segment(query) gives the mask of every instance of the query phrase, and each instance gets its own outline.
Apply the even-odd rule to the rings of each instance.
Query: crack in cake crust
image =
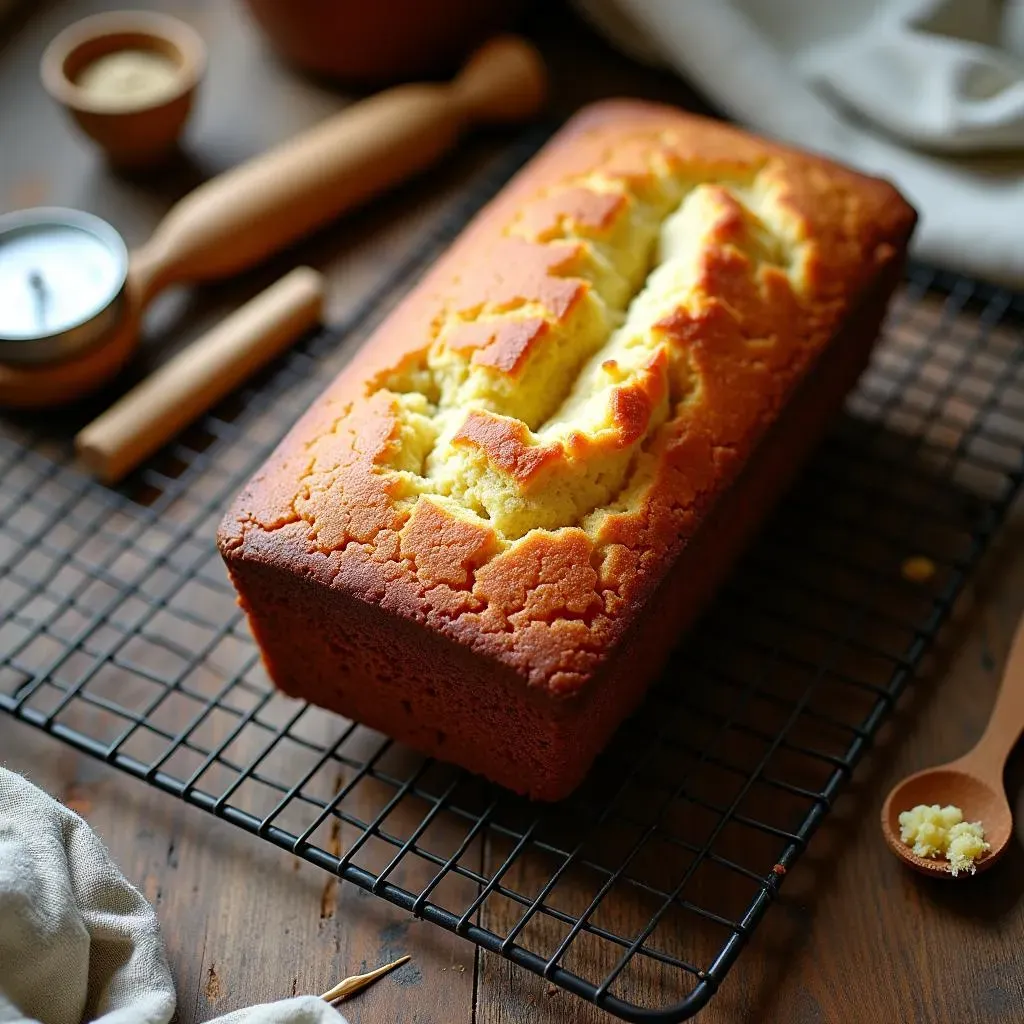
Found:
[[[788,277],[802,246],[782,257],[783,241],[723,183],[691,185],[663,150],[653,150],[648,164],[661,166],[659,203],[647,202],[621,178],[582,178],[591,188],[575,183],[545,191],[501,236],[482,273],[460,276],[458,288],[471,298],[455,302],[433,321],[431,342],[417,366],[391,368],[378,390],[394,394],[392,410],[399,439],[370,471],[394,475],[410,488],[413,505],[422,493],[453,497],[462,509],[492,523],[500,541],[516,540],[532,529],[576,526],[633,489],[627,473],[663,421],[678,422],[683,408],[702,388],[688,348],[673,343],[672,320],[700,299],[700,268],[693,253],[716,243],[730,253],[761,293],[764,273],[776,267]],[[722,302],[752,348],[778,347],[778,334],[761,335],[723,297]],[[626,286],[610,295],[592,246],[606,235],[600,259]],[[572,492],[560,500],[552,494],[567,481]],[[757,173],[745,188],[751,198],[757,194]],[[789,329],[799,337],[800,325],[795,317]],[[678,194],[685,198],[666,213]],[[767,354],[749,360],[764,365]]]

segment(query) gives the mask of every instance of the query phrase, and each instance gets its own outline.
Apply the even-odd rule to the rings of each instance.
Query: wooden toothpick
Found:
[[[390,963],[364,974],[352,976],[343,980],[319,997],[328,1002],[332,1002],[350,997],[387,973],[411,959],[410,955],[405,955]]]

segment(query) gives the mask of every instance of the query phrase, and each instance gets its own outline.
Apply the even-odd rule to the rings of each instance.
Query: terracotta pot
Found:
[[[276,50],[284,57],[308,72],[351,83],[370,85],[450,73],[467,53],[488,35],[508,27],[528,0],[245,0],[248,7]]]
[[[52,40],[41,59],[41,78],[46,89],[68,112],[83,131],[102,147],[112,164],[127,169],[142,169],[158,163],[172,152],[190,114],[195,93],[206,66],[206,50],[203,41],[190,26],[174,18],[157,13],[127,11],[94,15],[72,24]],[[101,56],[126,49],[153,51],[170,60],[176,70],[176,83],[169,93],[152,102],[121,107],[99,102],[77,83],[83,69]]]

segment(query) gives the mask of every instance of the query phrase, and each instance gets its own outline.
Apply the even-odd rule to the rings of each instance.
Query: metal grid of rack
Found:
[[[212,541],[224,505],[345,359],[338,338],[363,335],[536,143],[525,141],[342,326],[313,335],[115,490],[96,485],[72,465],[67,425],[24,418],[0,421],[0,708],[78,748],[245,829],[630,1020],[682,1021],[711,998],[926,652],[1020,487],[1024,462],[1024,297],[915,267],[896,302],[875,360],[823,448],[646,702],[619,733],[578,794],[555,809],[533,805],[455,769],[406,751],[377,733],[276,693],[264,674]],[[900,568],[912,556],[927,578],[908,579]]]

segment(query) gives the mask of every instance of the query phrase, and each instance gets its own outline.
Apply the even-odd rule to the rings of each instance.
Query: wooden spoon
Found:
[[[964,820],[982,824],[990,850],[975,862],[976,871],[986,870],[1005,852],[1013,831],[1012,812],[1004,790],[1003,773],[1007,759],[1024,730],[1024,621],[1023,617],[1018,626],[1004,670],[1001,686],[986,729],[974,748],[957,760],[912,774],[894,787],[884,803],[881,814],[882,831],[890,849],[908,865],[928,875],[952,877],[949,864],[944,858],[933,859],[919,857],[900,839],[899,814],[921,804],[953,805],[962,809]]]

